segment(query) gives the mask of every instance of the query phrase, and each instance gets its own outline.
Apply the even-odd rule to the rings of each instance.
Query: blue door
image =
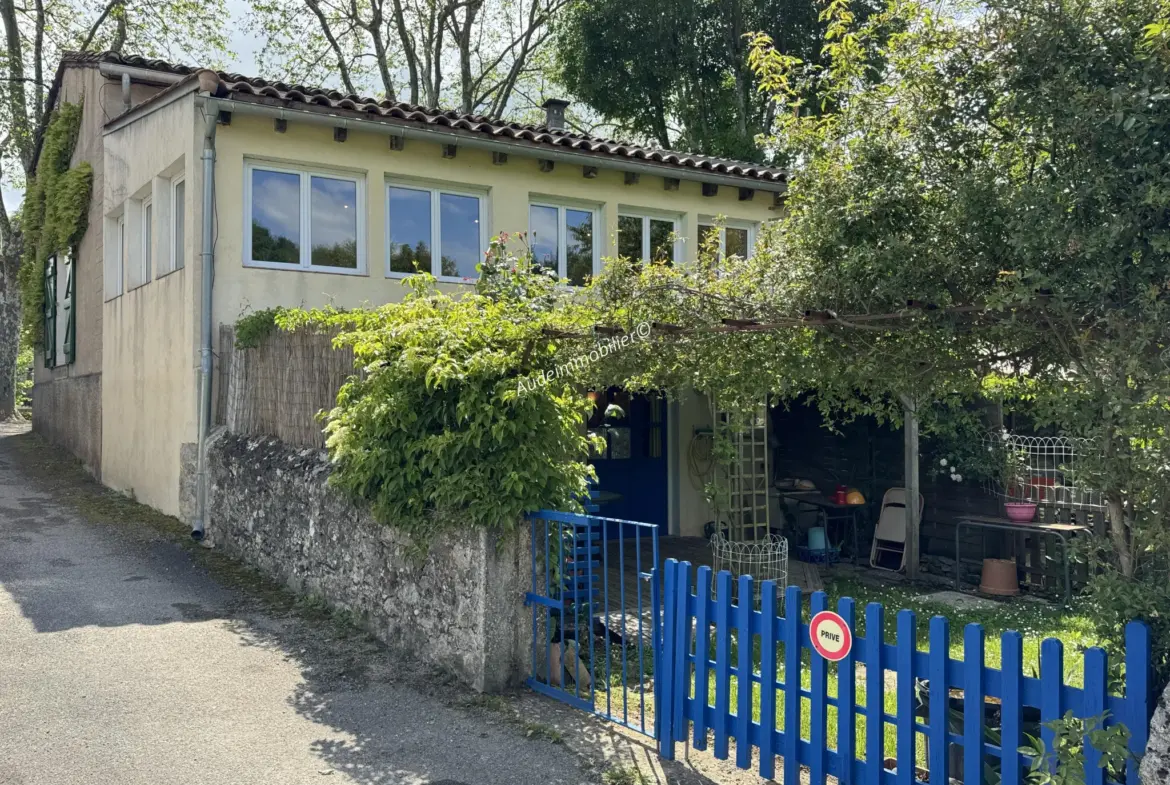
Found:
[[[603,517],[651,523],[656,525],[664,532],[668,531],[667,408],[665,399],[659,396],[634,395],[613,388],[597,396],[594,415],[590,422],[591,429],[606,438],[607,447],[604,455],[591,460],[597,474],[600,502],[597,514]]]

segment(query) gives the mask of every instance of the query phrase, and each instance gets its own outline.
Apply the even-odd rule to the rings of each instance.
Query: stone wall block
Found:
[[[334,605],[361,615],[371,631],[390,646],[418,660],[444,668],[480,691],[498,691],[519,682],[527,672],[532,620],[523,605],[530,573],[527,526],[506,534],[472,530],[439,536],[425,556],[417,557],[406,534],[375,522],[369,513],[327,485],[328,460],[323,451],[291,448],[274,439],[238,436],[219,428],[208,441],[208,468],[210,475],[208,538],[236,558],[253,565],[298,592],[317,595]]]

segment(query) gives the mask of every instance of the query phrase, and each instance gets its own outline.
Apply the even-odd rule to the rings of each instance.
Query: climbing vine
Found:
[[[64,103],[57,109],[45,132],[35,177],[28,183],[21,215],[21,224],[24,235],[25,249],[19,276],[25,335],[34,343],[40,342],[43,333],[44,283],[46,262],[53,255],[77,244],[86,232],[94,171],[87,161],[70,168],[82,117],[82,104]]]
[[[265,338],[277,329],[277,321],[286,309],[281,307],[253,311],[243,316],[234,325],[234,343],[236,348],[256,348],[263,342]]]
[[[579,509],[593,471],[587,461],[593,441],[584,426],[591,404],[580,387],[555,375],[556,345],[548,330],[565,327],[575,314],[574,305],[559,298],[556,281],[526,255],[509,254],[503,240],[493,240],[475,292],[456,297],[436,289],[434,277],[419,274],[406,281],[411,290],[405,301],[370,309],[284,310],[274,314],[254,314],[244,323],[246,340],[262,334],[272,322],[281,329],[318,329],[337,333],[335,345],[352,347],[358,372],[343,386],[326,418],[327,447],[333,462],[332,484],[367,503],[377,520],[407,532],[423,548],[440,532],[478,527],[506,530],[518,524],[523,513],[542,508]]]

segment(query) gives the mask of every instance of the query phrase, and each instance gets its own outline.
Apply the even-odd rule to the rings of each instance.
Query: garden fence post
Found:
[[[775,770],[775,741],[777,674],[777,634],[776,585],[771,581],[765,581],[761,588],[761,628],[760,632],[761,648],[760,757],[760,776],[766,779],[773,779]]]
[[[949,761],[949,691],[947,681],[947,671],[949,656],[949,623],[946,617],[934,616],[930,622],[929,655],[929,749],[928,768],[932,782],[946,783],[950,782]]]
[[[787,783],[799,783],[800,765],[798,754],[801,734],[801,626],[802,596],[800,587],[794,585],[787,588],[785,604],[786,617],[784,627],[785,656],[784,689],[785,707],[784,712],[783,781]]]
[[[677,599],[675,588],[676,577],[675,560],[669,558],[664,565],[665,575],[661,654],[658,660],[663,669],[655,677],[657,699],[656,712],[656,721],[660,754],[663,759],[673,760],[674,744],[674,732],[672,726],[672,714],[675,610]]]
[[[750,738],[750,729],[752,722],[752,709],[753,683],[752,678],[754,649],[751,628],[751,620],[753,608],[753,582],[750,575],[741,575],[738,584],[739,592],[736,618],[737,624],[737,695],[738,699],[735,736],[736,740],[736,766],[745,769],[750,768],[752,753],[752,746]]]
[[[1041,643],[1040,660],[1041,700],[1041,738],[1048,756],[1050,769],[1054,773],[1057,762],[1054,752],[1055,731],[1046,724],[1061,719],[1064,710],[1062,698],[1064,674],[1063,645],[1059,639],[1047,638]]]
[[[693,727],[693,748],[701,751],[707,749],[707,708],[709,700],[709,686],[708,682],[710,642],[710,629],[709,610],[711,598],[711,568],[703,565],[697,572],[696,601],[695,687]]]
[[[915,612],[902,609],[897,615],[896,638],[896,745],[897,771],[896,782],[900,785],[914,785],[916,772],[915,687],[914,656],[917,644],[917,629]]]
[[[1008,630],[1001,635],[1001,683],[1002,687],[1001,700],[1002,721],[1001,734],[1001,785],[1021,785],[1021,771],[1019,751],[1022,741],[1022,667],[1023,640],[1019,632]]]
[[[856,691],[855,668],[858,642],[855,635],[854,643],[849,652],[838,664],[837,683],[838,705],[838,752],[841,762],[841,769],[838,780],[841,785],[850,785],[854,780],[854,765],[856,757]],[[855,606],[853,598],[843,597],[838,602],[838,614],[842,617],[850,631],[856,631],[855,614]]]
[[[984,737],[984,634],[981,625],[971,622],[964,630],[964,707],[963,752],[964,760],[963,783],[981,783],[983,779]]]
[[[1092,718],[1103,714],[1107,707],[1108,679],[1108,658],[1104,649],[1093,647],[1086,651],[1084,657],[1084,718]],[[1090,743],[1087,736],[1084,741],[1085,781],[1086,785],[1104,785],[1104,772],[1099,763],[1101,755],[1100,751]]]
[[[1125,633],[1126,645],[1125,653],[1126,671],[1125,704],[1128,709],[1127,716],[1121,719],[1130,731],[1129,749],[1133,758],[1126,768],[1126,785],[1138,785],[1138,763],[1143,755],[1148,741],[1148,728],[1151,715],[1151,643],[1149,626],[1143,621],[1132,621],[1127,625]]]
[[[672,667],[672,685],[674,694],[671,705],[673,716],[672,720],[673,738],[676,742],[686,742],[686,723],[684,711],[688,690],[689,667],[687,661],[691,629],[688,605],[690,590],[690,562],[683,561],[677,564],[678,576],[675,583],[675,589],[677,594],[674,659]]]
[[[884,703],[885,688],[884,657],[884,607],[877,603],[868,603],[866,610],[866,632],[865,647],[866,691],[865,721],[866,735],[866,785],[881,785],[885,759],[884,738],[885,734]]]
[[[814,785],[824,785],[827,770],[827,660],[814,650],[811,654],[810,683],[810,742],[811,760],[807,761],[810,771],[810,782]],[[810,599],[810,618],[827,609],[827,596],[822,590],[813,593]]]

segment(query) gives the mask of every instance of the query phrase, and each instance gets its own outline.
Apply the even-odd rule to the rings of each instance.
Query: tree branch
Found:
[[[341,48],[329,25],[328,21],[321,8],[318,0],[304,0],[316,16],[321,27],[322,32],[333,51],[335,55],[343,84],[350,94],[357,94],[352,82],[351,75]]]
[[[121,4],[124,0],[110,0],[93,24],[85,38],[79,47],[79,51],[87,51],[100,27],[115,7]],[[40,4],[40,0],[38,0],[38,5]]]

